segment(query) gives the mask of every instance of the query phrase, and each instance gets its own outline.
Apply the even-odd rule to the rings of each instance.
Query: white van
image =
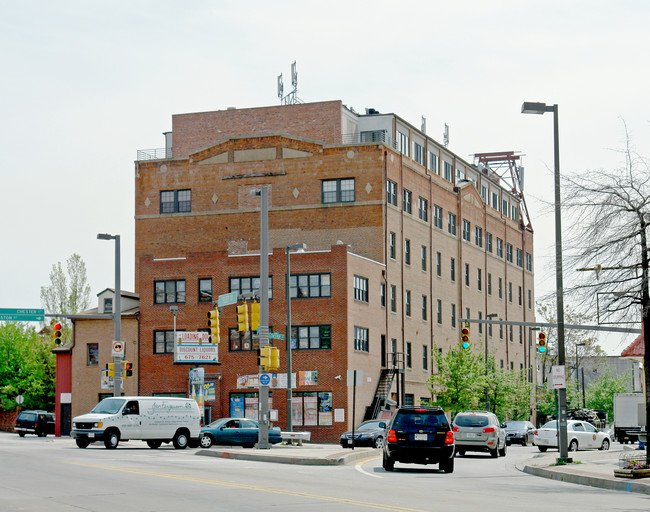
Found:
[[[117,447],[120,440],[127,441],[132,439],[146,441],[150,448],[157,448],[163,443],[172,442],[176,449],[185,449],[188,445],[197,446],[200,432],[200,413],[197,402],[193,399],[161,397],[146,397],[130,396],[105,398],[89,413],[73,418],[73,428],[70,436],[75,439],[78,447],[85,448],[91,443],[103,441],[106,448],[113,449]]]

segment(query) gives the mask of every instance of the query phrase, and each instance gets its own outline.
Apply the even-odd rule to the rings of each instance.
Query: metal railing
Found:
[[[161,148],[138,150],[137,153],[137,160],[140,161],[153,160],[164,159],[168,159],[172,158],[172,147],[168,148]]]
[[[371,131],[366,131],[344,134],[342,136],[342,143],[345,144],[374,143],[384,143],[393,148],[397,148],[396,142],[388,134],[386,130],[373,130]]]

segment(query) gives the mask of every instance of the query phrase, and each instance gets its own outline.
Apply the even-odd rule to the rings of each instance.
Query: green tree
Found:
[[[46,314],[59,314],[63,315],[74,314],[87,309],[90,304],[90,286],[87,281],[85,264],[81,257],[75,253],[66,261],[67,275],[64,271],[60,261],[53,265],[50,275],[50,285],[41,287],[41,301]],[[62,318],[64,343],[71,339],[71,326],[69,320]]]
[[[630,373],[617,376],[607,371],[594,382],[589,387],[586,391],[586,404],[588,408],[604,410],[607,414],[610,422],[616,421],[613,415],[613,398],[615,393],[624,393],[628,391],[627,387],[631,377]]]
[[[484,365],[481,357],[473,352],[471,346],[466,350],[459,345],[449,348],[445,354],[434,345],[434,369],[438,369],[429,379],[429,386],[432,392],[437,398],[435,402],[449,412],[454,414],[460,411],[477,408],[482,395],[484,393],[485,379]]]
[[[21,394],[24,398],[23,408],[53,410],[55,393],[55,357],[48,343],[44,342],[34,328],[21,322],[0,323],[0,410],[14,410],[17,405],[15,398]]]

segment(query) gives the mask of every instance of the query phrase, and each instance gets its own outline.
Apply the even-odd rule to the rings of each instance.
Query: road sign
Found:
[[[553,387],[555,389],[562,389],[566,388],[565,367],[564,365],[556,365],[552,366],[552,370],[551,374]]]
[[[260,374],[259,381],[260,385],[264,386],[268,386],[270,384],[271,378],[269,374],[267,373],[262,373],[264,374]]]
[[[0,308],[0,321],[44,321],[44,310],[42,309],[11,308]]]
[[[230,292],[232,293],[223,294],[218,296],[218,307],[222,307],[238,303],[238,292]]]
[[[285,338],[284,334],[283,334],[276,332],[272,332],[268,334],[268,336],[271,340],[272,339],[284,340]]]
[[[124,349],[125,345],[123,341],[118,340],[114,340],[112,343],[112,357],[116,357],[120,358],[124,357]]]

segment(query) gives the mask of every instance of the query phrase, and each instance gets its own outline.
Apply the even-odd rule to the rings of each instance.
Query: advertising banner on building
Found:
[[[218,363],[218,345],[209,343],[209,333],[205,332],[177,332],[175,341],[174,360],[175,363],[201,363],[205,364],[214,363]]]

